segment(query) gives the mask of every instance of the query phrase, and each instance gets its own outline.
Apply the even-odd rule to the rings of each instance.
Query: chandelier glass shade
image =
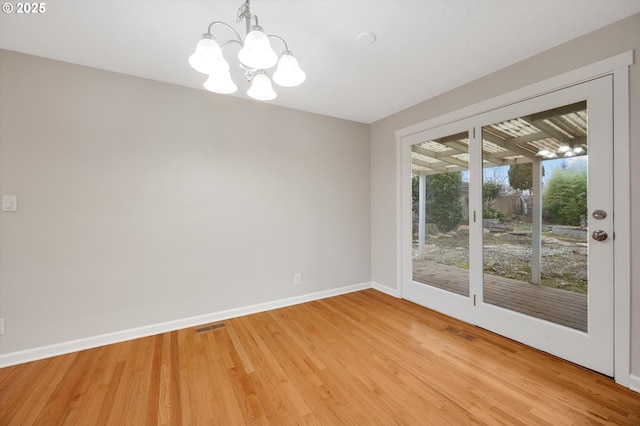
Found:
[[[196,70],[205,74],[210,74],[215,71],[221,69],[229,70],[229,64],[224,59],[220,46],[218,45],[213,37],[204,37],[197,43],[196,50],[189,58],[189,64]]]
[[[285,87],[293,87],[301,84],[306,79],[306,74],[302,71],[296,58],[289,51],[285,51],[278,62],[278,67],[273,76],[273,80],[279,85]]]
[[[204,85],[205,89],[216,93],[229,94],[236,92],[238,88],[232,79],[229,64],[223,56],[223,51],[229,46],[237,43],[240,47],[237,56],[239,65],[244,71],[246,78],[252,84],[246,94],[257,100],[269,100],[276,99],[277,95],[272,86],[267,70],[278,65],[273,75],[273,81],[281,87],[293,87],[302,84],[306,78],[306,74],[300,67],[298,61],[289,50],[287,44],[283,38],[275,35],[267,35],[258,24],[257,16],[251,15],[250,10],[249,0],[246,0],[244,4],[238,11],[238,22],[245,21],[246,29],[246,35],[244,41],[232,27],[225,23],[217,21],[211,23],[207,32],[197,44],[195,51],[189,58],[189,63],[193,69],[209,76]],[[212,28],[218,24],[230,29],[236,37],[220,45],[211,33]],[[279,59],[271,44],[272,39],[280,41],[285,47]]]
[[[272,86],[271,81],[263,70],[253,77],[251,86],[247,92],[248,95],[253,98],[259,100],[271,100],[276,99],[277,95]]]
[[[238,88],[234,83],[231,77],[229,70],[224,70],[214,71],[209,74],[209,78],[205,81],[204,86],[207,90],[218,93],[223,94],[228,94],[235,93]]]
[[[267,69],[273,67],[278,61],[278,56],[272,48],[268,37],[260,27],[255,27],[247,35],[243,46],[238,53],[238,58],[240,62],[248,67],[256,69]]]

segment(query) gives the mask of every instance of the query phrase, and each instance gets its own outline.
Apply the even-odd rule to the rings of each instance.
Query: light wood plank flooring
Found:
[[[640,425],[640,395],[614,383],[611,379],[403,300],[399,300],[373,290],[368,290],[225,321],[198,334],[192,328],[6,368],[0,370],[0,425],[36,424],[59,425],[200,425],[207,424],[236,425],[260,424],[281,425],[306,424],[341,425],[407,424],[412,425],[523,424],[538,425],[597,424]]]

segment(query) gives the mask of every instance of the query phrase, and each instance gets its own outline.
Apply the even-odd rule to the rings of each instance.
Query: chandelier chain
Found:
[[[251,19],[250,4],[250,0],[245,0],[245,3],[238,9],[237,18],[236,22],[239,23],[248,18]]]

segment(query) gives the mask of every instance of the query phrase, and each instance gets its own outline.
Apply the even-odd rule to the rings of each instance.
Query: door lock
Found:
[[[597,241],[603,241],[607,240],[608,236],[607,232],[606,232],[602,230],[597,230],[592,233],[592,238]]]
[[[606,218],[607,217],[607,213],[603,210],[595,210],[592,214],[593,217],[598,220],[602,220]]]

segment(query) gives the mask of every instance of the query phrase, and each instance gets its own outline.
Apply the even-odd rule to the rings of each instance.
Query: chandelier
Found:
[[[273,81],[280,86],[287,87],[299,86],[305,80],[306,75],[289,49],[284,39],[275,35],[266,35],[258,23],[258,17],[250,13],[250,0],[246,0],[244,4],[238,10],[236,23],[245,21],[245,37],[244,42],[236,30],[226,23],[217,21],[211,23],[202,38],[197,44],[195,51],[189,58],[189,63],[195,70],[208,75],[208,79],[204,83],[204,88],[215,93],[228,94],[236,92],[237,88],[231,77],[229,64],[223,56],[223,50],[233,44],[237,44],[241,47],[237,55],[239,65],[244,71],[247,81],[252,83],[246,95],[258,100],[272,100],[278,97],[272,86],[267,70],[278,64],[273,76]],[[232,31],[235,37],[220,46],[212,34],[212,27],[220,25]],[[270,39],[279,40],[284,46],[284,50],[279,58],[271,46]]]

